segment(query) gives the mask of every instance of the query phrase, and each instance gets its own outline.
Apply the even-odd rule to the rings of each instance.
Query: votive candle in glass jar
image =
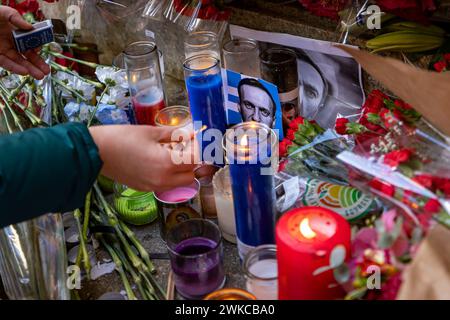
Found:
[[[192,219],[183,222],[177,225],[167,232],[167,243],[176,289],[182,296],[188,299],[202,299],[210,293],[223,288],[226,278],[223,263],[223,245],[220,231],[216,224],[208,220],[198,219]]]
[[[254,295],[255,295],[258,300],[278,300],[278,282],[277,251],[275,245],[263,245],[251,250],[247,255],[244,261],[244,265],[243,265],[246,278],[246,289]]]
[[[217,34],[213,32],[209,31],[198,31],[189,34],[185,39],[184,45],[185,47],[185,58],[187,59],[197,55],[208,55],[213,57],[221,61],[220,48]]]
[[[163,109],[158,112],[155,119],[155,125],[163,127],[177,127],[181,128],[188,127],[192,127],[192,118],[188,108],[184,106],[171,106]]]
[[[224,65],[226,69],[242,74],[258,78],[261,76],[260,67],[260,54],[258,45],[256,41],[243,39],[235,39],[229,41],[224,44],[223,49]]]
[[[206,300],[216,300],[220,301],[231,300],[256,300],[256,297],[250,293],[245,291],[241,289],[233,288],[226,288],[228,289],[224,289],[216,291],[210,294],[203,299]]]
[[[157,113],[166,106],[165,101],[164,89],[161,72],[159,54],[155,43],[148,41],[139,41],[131,44],[124,50],[124,59],[127,72],[129,87],[136,118],[138,124],[155,125],[155,118]]]

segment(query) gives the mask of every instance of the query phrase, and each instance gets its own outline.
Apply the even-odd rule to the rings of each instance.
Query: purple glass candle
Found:
[[[223,287],[225,280],[225,274],[223,264],[223,250],[220,231],[216,225],[208,220],[198,219],[193,219],[181,223],[170,230],[167,235],[167,244],[168,248],[177,291],[184,297],[190,299],[201,299],[208,294]]]

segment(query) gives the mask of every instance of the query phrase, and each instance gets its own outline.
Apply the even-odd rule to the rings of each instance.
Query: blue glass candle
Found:
[[[225,139],[225,150],[230,169],[233,197],[235,212],[239,254],[242,260],[249,250],[257,246],[275,243],[276,201],[272,165],[276,153],[272,152],[276,141],[276,136],[270,128],[263,124],[255,122],[247,122],[239,124],[228,130]]]
[[[214,57],[207,55],[197,55],[186,60],[184,64],[186,88],[188,93],[190,109],[196,131],[205,125],[207,129],[217,129],[224,135],[227,125],[223,93],[223,85],[219,60]],[[204,149],[210,143],[200,143],[202,154]],[[220,141],[211,141],[211,143],[216,143],[220,148]],[[199,127],[198,122],[202,122]]]

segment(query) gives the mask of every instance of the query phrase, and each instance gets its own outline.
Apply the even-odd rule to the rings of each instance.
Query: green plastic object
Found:
[[[153,193],[149,192],[143,192],[132,189],[125,186],[115,184],[115,193],[114,204],[117,212],[122,219],[129,224],[138,225],[144,225],[153,222],[157,217],[157,204]]]

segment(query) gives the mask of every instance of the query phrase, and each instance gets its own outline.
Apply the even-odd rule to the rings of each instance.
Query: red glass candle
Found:
[[[305,208],[294,209],[283,215],[277,224],[276,233],[277,253],[279,278],[279,300],[327,300],[343,298],[345,294],[334,278],[332,266],[337,261],[347,261],[350,256],[351,232],[349,223],[338,214],[328,209],[317,207],[303,207]]]

